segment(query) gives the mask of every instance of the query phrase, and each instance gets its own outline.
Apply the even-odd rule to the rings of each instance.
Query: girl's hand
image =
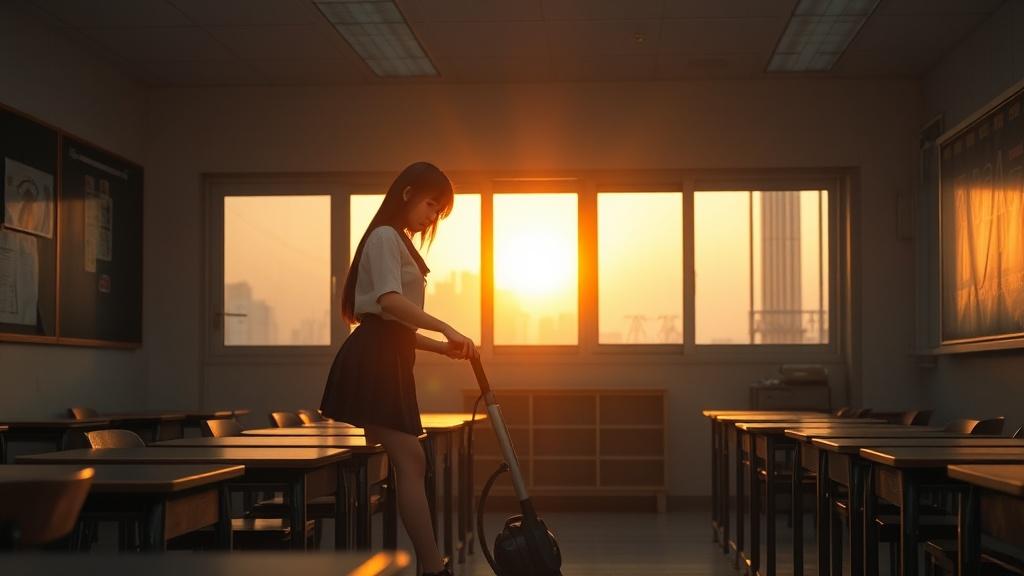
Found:
[[[454,359],[465,359],[476,358],[479,354],[472,340],[455,330],[449,326],[442,334],[447,338],[447,348],[444,354]]]

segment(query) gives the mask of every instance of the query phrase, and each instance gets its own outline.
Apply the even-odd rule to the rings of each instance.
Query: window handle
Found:
[[[219,311],[214,314],[214,330],[223,330],[224,326],[224,319],[228,317],[248,317],[248,314],[244,313],[231,313]]]

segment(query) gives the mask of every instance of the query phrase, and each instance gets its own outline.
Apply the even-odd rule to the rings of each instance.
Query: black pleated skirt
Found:
[[[374,425],[417,435],[423,432],[417,400],[413,371],[415,359],[416,334],[412,329],[398,322],[384,319],[374,315],[365,315],[339,351],[331,367],[320,408],[325,416],[361,427]]]

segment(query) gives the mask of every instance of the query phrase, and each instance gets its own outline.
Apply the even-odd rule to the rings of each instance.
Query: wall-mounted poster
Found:
[[[13,229],[48,238],[53,238],[55,208],[54,187],[54,175],[9,158],[4,158],[4,226],[9,229]]]
[[[940,139],[941,280],[942,286],[941,339],[943,345],[1024,338],[1024,109],[1024,86],[1021,86],[977,118]]]

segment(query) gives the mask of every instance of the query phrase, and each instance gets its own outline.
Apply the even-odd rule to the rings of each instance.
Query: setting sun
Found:
[[[542,232],[522,230],[506,232],[503,236],[500,244],[503,249],[495,253],[495,261],[501,265],[496,267],[496,283],[499,288],[513,291],[522,296],[541,296],[564,290],[575,278],[575,254],[569,251],[575,247],[566,244],[566,238],[560,238],[555,231]]]

